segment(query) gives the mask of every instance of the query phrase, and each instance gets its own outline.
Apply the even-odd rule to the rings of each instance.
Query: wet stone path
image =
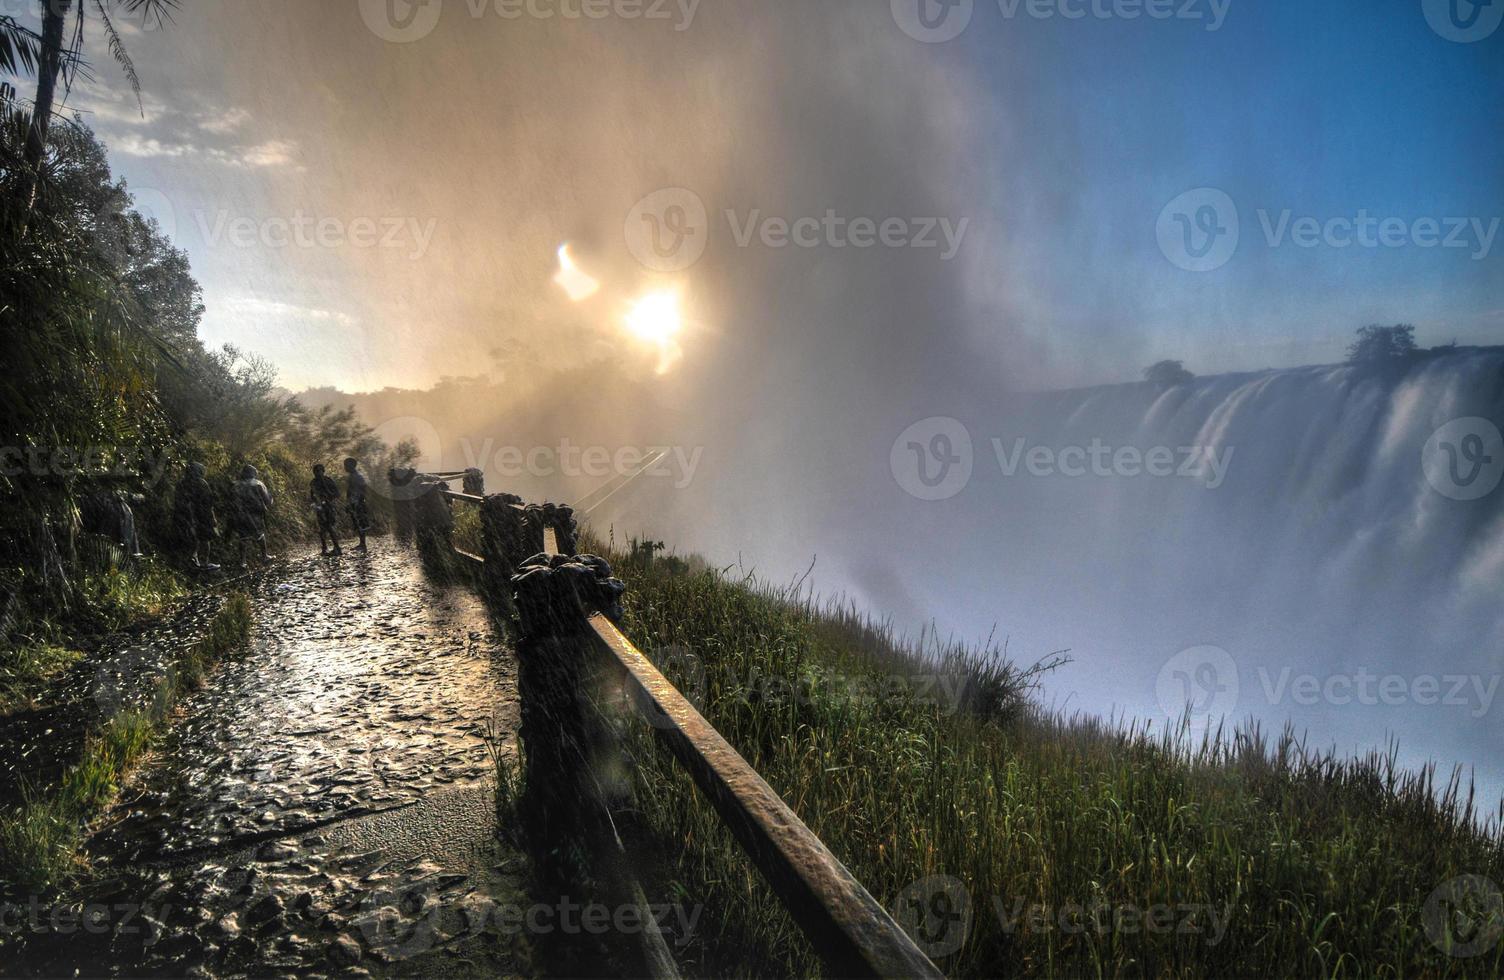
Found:
[[[34,969],[59,973],[202,976],[333,975],[529,975],[526,950],[496,930],[495,906],[521,895],[521,859],[496,843],[489,733],[512,755],[519,713],[515,662],[479,599],[462,587],[444,588],[425,579],[414,554],[378,540],[368,556],[296,559],[254,585],[255,625],[250,650],[232,657],[183,706],[185,712],[88,846],[99,878],[85,901],[104,907],[139,906],[132,930],[117,920],[107,935],[75,933],[83,942],[48,942]]]

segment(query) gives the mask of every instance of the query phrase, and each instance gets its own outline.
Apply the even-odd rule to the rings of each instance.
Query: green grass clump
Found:
[[[85,576],[82,591],[89,608],[107,628],[117,629],[166,614],[187,592],[181,576],[165,564],[154,559],[142,559],[132,570],[115,567]]]
[[[1354,760],[1310,752],[1288,731],[1272,741],[1255,728],[1192,740],[1185,728],[1164,732],[1092,718],[1049,716],[1034,708],[1030,694],[1039,673],[1005,663],[1002,650],[964,651],[931,636],[906,646],[888,626],[735,576],[617,555],[612,566],[628,584],[623,627],[886,908],[900,908],[947,975],[1238,976],[1497,976],[1504,972],[1504,941],[1468,958],[1445,955],[1433,936],[1450,921],[1461,939],[1504,924],[1485,894],[1467,919],[1433,897],[1446,882],[1473,874],[1504,885],[1504,851],[1496,822],[1480,823],[1461,781],[1398,768],[1393,748]],[[710,807],[645,726],[633,726],[640,812],[667,865],[665,887],[709,908],[697,941],[679,952],[692,973],[818,976],[819,960]]]
[[[180,654],[179,662],[159,680],[150,705],[143,709],[127,708],[116,713],[88,735],[79,760],[65,770],[51,792],[28,791],[20,805],[0,816],[0,878],[35,894],[65,886],[80,866],[79,852],[89,821],[115,797],[129,772],[148,752],[170,717],[180,694],[202,682],[210,665],[248,640],[252,619],[250,598],[236,592],[227,598],[212,620],[204,637]]]
[[[61,796],[41,797],[28,793],[18,808],[0,818],[0,877],[29,892],[41,891],[53,883],[66,880],[76,869],[80,833],[76,817]]]
[[[24,642],[16,645],[0,647],[0,715],[32,706],[49,681],[83,656],[81,652],[64,646],[42,642]]]

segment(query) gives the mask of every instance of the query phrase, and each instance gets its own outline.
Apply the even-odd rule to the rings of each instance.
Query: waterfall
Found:
[[[1476,765],[1480,787],[1496,792],[1504,785],[1503,755],[1504,675],[1504,447],[1504,348],[1438,352],[1395,376],[1340,365],[1207,377],[1169,388],[1138,384],[1039,394],[1009,401],[990,422],[971,420],[976,472],[960,506],[977,534],[964,553],[980,572],[962,602],[993,607],[1002,628],[1028,638],[1027,650],[1071,646],[1077,661],[1054,680],[1053,694],[1075,707],[1165,718],[1168,692],[1185,694],[1195,708],[1277,725],[1290,719],[1316,743],[1359,752],[1395,736],[1406,760]],[[1141,463],[1156,451],[1161,465],[1154,476]]]

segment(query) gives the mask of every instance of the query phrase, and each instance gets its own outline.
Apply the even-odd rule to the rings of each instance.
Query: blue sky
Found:
[[[1205,22],[1095,20],[1006,20],[990,5],[978,6],[971,29],[953,44],[987,76],[989,94],[1001,104],[1022,100],[1032,105],[1028,138],[1010,142],[1012,167],[1025,160],[1021,194],[1052,170],[1064,184],[1055,206],[1029,221],[1041,249],[1053,255],[1055,313],[1067,318],[1127,316],[1208,370],[1339,358],[1346,330],[1369,320],[1415,322],[1426,340],[1498,343],[1504,336],[1504,259],[1496,239],[1484,258],[1476,225],[1467,229],[1477,248],[1269,246],[1259,211],[1277,230],[1281,213],[1322,220],[1368,212],[1374,219],[1476,218],[1486,232],[1504,211],[1504,131],[1491,124],[1504,91],[1504,32],[1472,46],[1448,42],[1429,29],[1420,4],[1387,0],[1381,3],[1233,3],[1220,30],[1207,32]],[[1167,264],[1154,239],[1155,216],[1175,195],[1203,185],[1227,191],[1243,220],[1238,250],[1222,268],[1189,273]]]
[[[840,315],[813,299],[797,304],[810,269],[845,285],[847,305],[934,312],[932,345],[1015,386],[1066,386],[1132,378],[1143,360],[1179,356],[1201,373],[1338,360],[1353,329],[1367,322],[1415,322],[1422,342],[1504,343],[1504,136],[1496,122],[1504,84],[1504,29],[1470,45],[1448,41],[1429,26],[1422,0],[1318,3],[1175,0],[1192,18],[1123,20],[1108,0],[1036,0],[1035,9],[1108,11],[1074,20],[1028,16],[1029,3],[976,0],[968,29],[947,43],[924,44],[903,34],[895,5],[857,0],[759,6],[702,0],[683,31],[670,22],[504,18],[449,0],[431,37],[397,44],[368,30],[361,3],[196,2],[165,32],[126,29],[146,89],[144,118],[91,33],[97,83],[80,86],[70,100],[111,145],[114,168],[170,221],[207,291],[206,337],[266,353],[293,387],[326,382],[352,388],[426,384],[443,374],[473,373],[497,338],[575,329],[613,345],[615,327],[562,308],[548,285],[557,244],[582,239],[582,260],[627,291],[641,271],[620,246],[621,217],[643,193],[665,185],[696,188],[715,223],[721,210],[819,214],[837,204],[854,213],[945,216],[970,222],[963,252],[937,272],[928,255],[813,254],[814,263],[773,262],[722,249],[684,278],[708,302],[697,318],[722,331],[743,329],[729,298],[752,280],[785,319],[829,323]],[[1225,191],[1240,221],[1237,251],[1215,269],[1188,272],[1165,254],[1158,236],[1163,208],[1197,187]],[[1399,247],[1269,244],[1263,227],[1370,215],[1405,223]],[[345,236],[306,247],[260,242],[267,225],[305,218],[402,224],[398,249],[353,246]],[[1422,247],[1428,218],[1469,248]],[[889,339],[898,325],[835,325]],[[230,233],[244,219],[258,232],[242,243]]]

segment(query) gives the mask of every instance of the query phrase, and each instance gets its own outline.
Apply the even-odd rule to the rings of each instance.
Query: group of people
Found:
[[[321,555],[340,554],[342,550],[336,533],[337,507],[340,497],[340,490],[335,480],[327,475],[323,464],[316,464],[313,468],[314,476],[310,484],[310,497],[315,511],[321,544]],[[346,458],[343,465],[346,475],[345,501],[352,526],[359,538],[356,550],[366,551],[366,534],[370,527],[370,517],[367,501],[367,479],[359,470],[357,459]]]
[[[192,462],[177,486],[174,501],[175,522],[181,534],[191,545],[193,566],[209,572],[220,568],[210,560],[212,544],[219,535],[214,492],[207,478],[207,469],[202,462]],[[269,557],[266,541],[266,520],[274,499],[253,465],[246,464],[230,488],[227,532],[258,547],[262,558]],[[327,476],[323,464],[314,465],[309,498],[314,509],[323,555],[341,554],[336,528],[341,491],[335,480]],[[354,458],[346,458],[343,465],[347,475],[344,496],[352,527],[359,539],[357,550],[366,551],[366,535],[370,527],[370,515],[367,502],[367,481]]]

